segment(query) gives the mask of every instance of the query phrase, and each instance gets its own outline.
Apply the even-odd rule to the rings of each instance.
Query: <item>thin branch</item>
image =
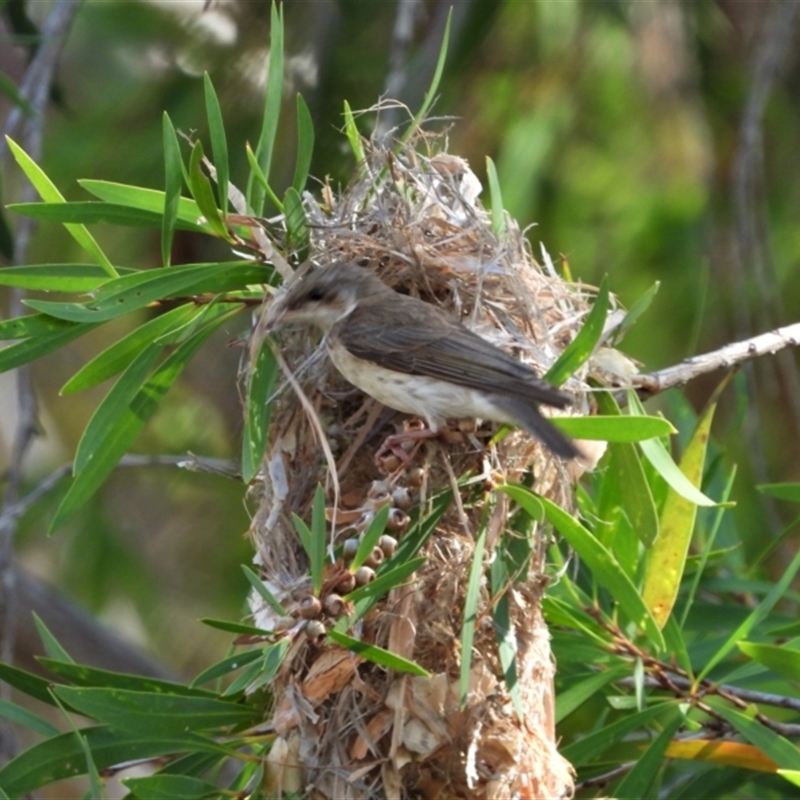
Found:
[[[22,129],[22,144],[27,153],[36,160],[40,160],[46,107],[50,96],[55,68],[63,48],[67,33],[80,4],[78,0],[58,0],[42,27],[42,41],[29,65],[20,87],[20,95],[28,103],[29,111]],[[22,368],[16,371],[19,419],[15,433],[10,466],[2,499],[2,506],[14,505],[17,501],[23,476],[23,464],[38,427],[35,397],[28,368]],[[17,597],[16,574],[13,562],[13,542],[16,530],[13,518],[9,518],[0,525],[0,661],[8,663],[13,662]],[[35,224],[34,219],[22,219],[15,230],[14,263],[21,264],[26,261],[28,247]],[[18,106],[9,113],[3,128],[5,134],[13,133],[23,119],[23,109]],[[10,312],[14,317],[23,314],[22,294],[18,289],[11,292]],[[0,736],[6,744],[0,757],[9,757],[13,746],[11,736]],[[35,199],[33,188],[28,184],[23,191],[23,200]],[[5,137],[0,140],[0,162],[5,154]],[[0,689],[0,694],[5,695],[8,690],[5,684]]]
[[[632,380],[634,387],[644,393],[652,395],[673,387],[684,385],[699,376],[720,369],[727,369],[764,355],[774,354],[788,347],[800,345],[800,323],[796,323],[743,341],[727,345],[715,351],[689,358],[677,365],[653,372],[634,376]]]

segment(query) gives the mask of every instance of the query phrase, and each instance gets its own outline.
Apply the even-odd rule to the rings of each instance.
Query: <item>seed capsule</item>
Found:
[[[375,579],[375,570],[368,566],[362,564],[354,574],[355,582],[358,587],[363,586]]]
[[[297,604],[297,612],[302,618],[309,619],[315,619],[320,615],[322,607],[319,599],[311,595],[309,595],[300,599]]]
[[[382,535],[379,540],[378,545],[386,558],[390,558],[395,552],[398,544],[397,539],[389,535]]]
[[[337,617],[341,616],[344,610],[345,603],[340,595],[333,593],[329,593],[324,600],[324,609],[327,614],[333,617]]]
[[[314,644],[320,644],[326,635],[326,629],[324,624],[319,620],[309,620],[305,628],[305,634]]]

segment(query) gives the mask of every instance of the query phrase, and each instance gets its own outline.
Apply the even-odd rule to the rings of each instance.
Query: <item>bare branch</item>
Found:
[[[796,323],[740,342],[729,344],[715,351],[689,358],[679,364],[657,371],[634,376],[632,382],[636,389],[648,394],[655,394],[676,386],[682,386],[701,375],[720,369],[727,369],[761,356],[776,353],[788,347],[800,345],[800,323]]]

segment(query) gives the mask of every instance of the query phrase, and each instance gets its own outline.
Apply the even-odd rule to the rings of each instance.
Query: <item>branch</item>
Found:
[[[774,354],[788,347],[800,345],[800,322],[739,342],[727,345],[715,351],[689,358],[677,365],[653,372],[637,375],[632,378],[633,386],[644,394],[653,395],[673,387],[683,385],[703,374],[720,369],[727,369],[742,363],[767,354]]]

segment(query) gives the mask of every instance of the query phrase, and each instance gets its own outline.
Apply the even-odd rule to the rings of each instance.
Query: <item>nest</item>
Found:
[[[252,531],[262,578],[287,611],[283,621],[255,595],[250,603],[256,623],[264,629],[283,630],[292,643],[272,686],[275,705],[269,725],[279,735],[270,755],[270,792],[308,791],[311,796],[330,798],[413,797],[560,797],[572,794],[571,767],[557,753],[554,732],[553,664],[539,602],[545,587],[545,535],[537,530],[528,534],[534,549],[525,575],[514,576],[505,593],[517,638],[516,664],[523,716],[515,712],[498,655],[490,586],[481,584],[466,703],[460,700],[461,634],[467,585],[475,554],[476,531],[485,524],[485,562],[509,531],[510,502],[497,492],[487,518],[486,499],[492,486],[532,475],[535,490],[569,508],[577,464],[564,465],[524,432],[514,431],[491,445],[497,426],[455,422],[441,441],[425,442],[412,451],[412,467],[388,461],[376,466],[374,455],[384,438],[410,422],[350,386],[330,363],[315,331],[299,330],[282,333],[280,351],[313,408],[312,415],[285,384],[274,399],[270,442]],[[591,289],[562,280],[548,258],[539,266],[513,219],[493,220],[478,199],[480,184],[463,159],[436,150],[441,140],[424,139],[397,152],[369,142],[366,161],[347,190],[338,197],[325,185],[320,202],[306,194],[304,204],[309,223],[311,259],[320,267],[346,259],[372,269],[394,289],[442,306],[474,330],[543,373],[573,339],[590,308]],[[455,497],[421,552],[427,561],[403,586],[390,591],[350,633],[410,660],[429,670],[430,678],[390,671],[325,641],[325,632],[348,608],[340,600],[356,579],[345,563],[329,564],[320,597],[312,597],[307,561],[290,518],[293,512],[307,520],[316,484],[326,486],[332,543],[356,542],[379,508],[390,504],[389,529],[374,553],[376,563],[387,557],[408,530],[412,514],[424,520],[443,491],[452,490]],[[587,367],[563,388],[575,395],[575,406],[564,413],[587,413]],[[327,440],[328,456],[317,432],[321,426]],[[335,480],[328,467],[331,456],[337,464]]]

